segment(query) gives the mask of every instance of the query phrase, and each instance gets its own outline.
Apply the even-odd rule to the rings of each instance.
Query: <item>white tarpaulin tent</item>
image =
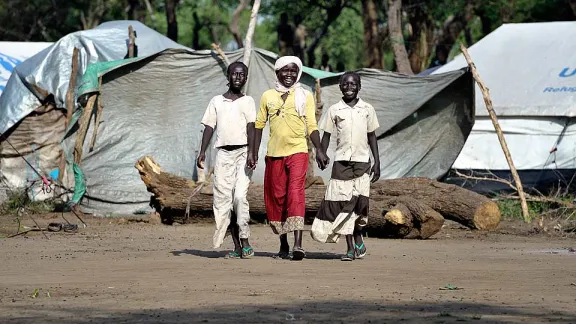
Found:
[[[471,47],[469,52],[483,81],[490,90],[491,99],[516,166],[521,172],[522,181],[529,187],[546,186],[559,181],[569,182],[576,168],[576,79],[576,22],[553,22],[545,23],[507,24],[503,25]],[[453,169],[484,171],[488,170],[501,175],[508,173],[509,169],[488,114],[481,92],[476,84],[476,123],[461,153],[453,165]],[[439,74],[460,69],[467,64],[462,54],[431,74]]]
[[[53,43],[47,42],[0,42],[0,95],[1,95],[10,77],[15,66],[21,63],[30,57],[50,46]]]

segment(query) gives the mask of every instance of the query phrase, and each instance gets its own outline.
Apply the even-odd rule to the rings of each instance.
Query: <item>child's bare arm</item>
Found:
[[[247,134],[248,148],[247,167],[251,169],[255,169],[256,165],[256,163],[254,155],[254,148],[255,142],[254,144],[255,130],[255,123],[253,122],[249,122],[251,123],[247,123]]]
[[[331,135],[330,133],[325,131],[323,134],[323,136],[321,142],[322,147],[325,153],[326,152],[327,152],[328,147],[329,147]]]
[[[379,152],[378,148],[377,139],[375,132],[369,132],[367,135],[370,148],[374,159],[374,163],[371,170],[372,179],[371,180],[372,182],[376,182],[380,177],[380,167]]]
[[[197,158],[197,165],[200,169],[204,169],[203,168],[202,162],[203,163],[205,159],[205,152],[208,146],[214,130],[212,127],[205,125],[205,127],[202,138],[201,149]]]

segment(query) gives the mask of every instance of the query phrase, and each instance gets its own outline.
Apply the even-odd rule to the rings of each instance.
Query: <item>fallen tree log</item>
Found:
[[[369,220],[366,230],[373,236],[386,237],[425,239],[437,233],[444,223],[443,212],[447,213],[453,219],[472,228],[481,229],[491,229],[491,227],[476,227],[477,224],[492,224],[496,222],[474,222],[474,219],[490,218],[500,220],[500,212],[496,204],[485,197],[455,186],[441,184],[436,195],[447,195],[450,190],[455,191],[454,187],[461,191],[464,197],[458,197],[457,193],[452,193],[452,201],[446,197],[436,197],[442,203],[434,202],[433,188],[438,183],[432,180],[415,178],[383,180],[374,184],[371,192]],[[212,196],[209,190],[203,190],[189,199],[197,184],[193,181],[164,172],[158,164],[150,157],[144,157],[137,162],[136,166],[147,188],[154,196],[155,206],[161,215],[167,215],[174,221],[182,222],[188,204],[192,212],[208,212],[212,210]],[[309,223],[318,209],[325,193],[326,186],[316,183],[306,188],[306,200],[307,222]],[[251,214],[265,215],[264,194],[263,185],[251,184],[248,194]],[[407,191],[396,190],[403,185]],[[447,206],[455,203],[457,207]],[[470,211],[463,207],[468,206]]]
[[[431,179],[423,178],[404,178],[400,179],[381,180],[374,184],[371,189],[371,198],[377,200],[392,197],[409,196],[430,207],[446,218],[454,221],[473,229],[489,230],[497,227],[501,219],[501,214],[497,204],[491,200],[481,195],[454,185],[442,183]]]

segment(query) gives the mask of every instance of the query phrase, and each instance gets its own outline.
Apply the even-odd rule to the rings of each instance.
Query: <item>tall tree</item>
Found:
[[[414,74],[411,67],[402,31],[402,0],[388,0],[388,28],[396,65],[398,72],[409,75]]]
[[[430,15],[429,7],[426,3],[421,1],[420,5],[416,5],[407,10],[409,33],[407,42],[409,46],[408,53],[411,68],[414,73],[418,73],[424,70],[427,66],[427,65],[433,45],[434,30],[434,23]]]
[[[165,5],[167,25],[167,37],[176,42],[178,42],[178,26],[176,14],[176,0],[165,0]]]
[[[383,56],[382,37],[378,23],[378,10],[374,1],[375,0],[362,0],[362,12],[364,32],[364,51],[366,55],[366,67],[379,69],[383,69]]]
[[[240,0],[237,6],[232,15],[228,29],[233,36],[236,42],[237,42],[238,48],[242,48],[243,44],[242,35],[239,29],[239,21],[242,11],[246,9],[250,2],[250,0]]]

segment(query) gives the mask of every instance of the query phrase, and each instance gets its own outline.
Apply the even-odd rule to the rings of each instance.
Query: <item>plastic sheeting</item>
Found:
[[[499,116],[563,116],[576,117],[576,41],[576,22],[550,22],[545,23],[504,24],[469,48],[469,53],[476,66],[483,81],[489,89],[494,108]],[[464,56],[460,54],[452,61],[432,72],[433,75],[460,69],[467,66]],[[476,116],[488,116],[483,99],[482,94],[476,85]]]
[[[225,66],[219,57],[210,52],[167,51],[123,65],[104,74],[101,90],[101,100],[104,107],[95,147],[92,152],[88,152],[89,140],[85,141],[82,169],[86,177],[87,197],[81,204],[86,212],[107,213],[129,213],[149,209],[150,196],[133,164],[143,156],[150,155],[168,172],[195,179],[195,154],[199,147],[202,128],[200,121],[210,98],[226,91]],[[474,123],[473,84],[470,73],[460,70],[439,76],[409,77],[373,70],[361,70],[362,82],[361,97],[375,107],[381,127],[377,131],[383,179],[411,176],[441,177],[447,172],[459,153]],[[274,85],[273,63],[276,57],[271,53],[259,50],[252,52],[247,91],[258,102],[262,93]],[[341,95],[338,89],[338,75],[321,79],[322,99],[326,108],[340,99]],[[262,183],[268,131],[268,127],[264,131],[258,167],[253,176],[253,182]],[[315,80],[304,71],[302,81],[311,91]],[[226,53],[230,61],[241,60],[242,51]],[[74,135],[64,142],[68,152],[73,148]],[[330,170],[315,172],[327,181]],[[91,122],[86,139],[91,137],[95,127]],[[328,156],[333,156],[333,142]]]
[[[30,57],[51,45],[53,43],[45,42],[0,42],[0,95],[1,95],[12,72],[15,67]]]
[[[112,21],[104,23],[93,29],[72,33],[62,38],[52,45],[46,48],[15,67],[0,98],[0,133],[4,133],[22,119],[41,105],[41,100],[45,99],[43,92],[34,88],[39,88],[54,96],[57,107],[63,107],[71,73],[71,60],[74,47],[78,47],[80,59],[78,77],[82,76],[87,66],[91,63],[123,59],[127,55],[128,32],[128,26],[132,25],[137,34],[136,42],[139,56],[148,56],[169,48],[187,48],[171,40],[137,21]]]
[[[562,170],[576,169],[576,128],[574,120],[576,113],[576,34],[576,22],[552,22],[546,23],[508,24],[503,25],[471,47],[469,53],[490,93],[496,115],[497,114],[516,168],[521,171],[540,170]],[[466,144],[454,165],[454,169],[492,170],[509,171],[509,169],[491,122],[488,117],[482,94],[476,85],[475,101],[477,121]],[[432,74],[438,74],[459,69],[466,65],[464,57],[460,54],[452,61],[436,70]]]

